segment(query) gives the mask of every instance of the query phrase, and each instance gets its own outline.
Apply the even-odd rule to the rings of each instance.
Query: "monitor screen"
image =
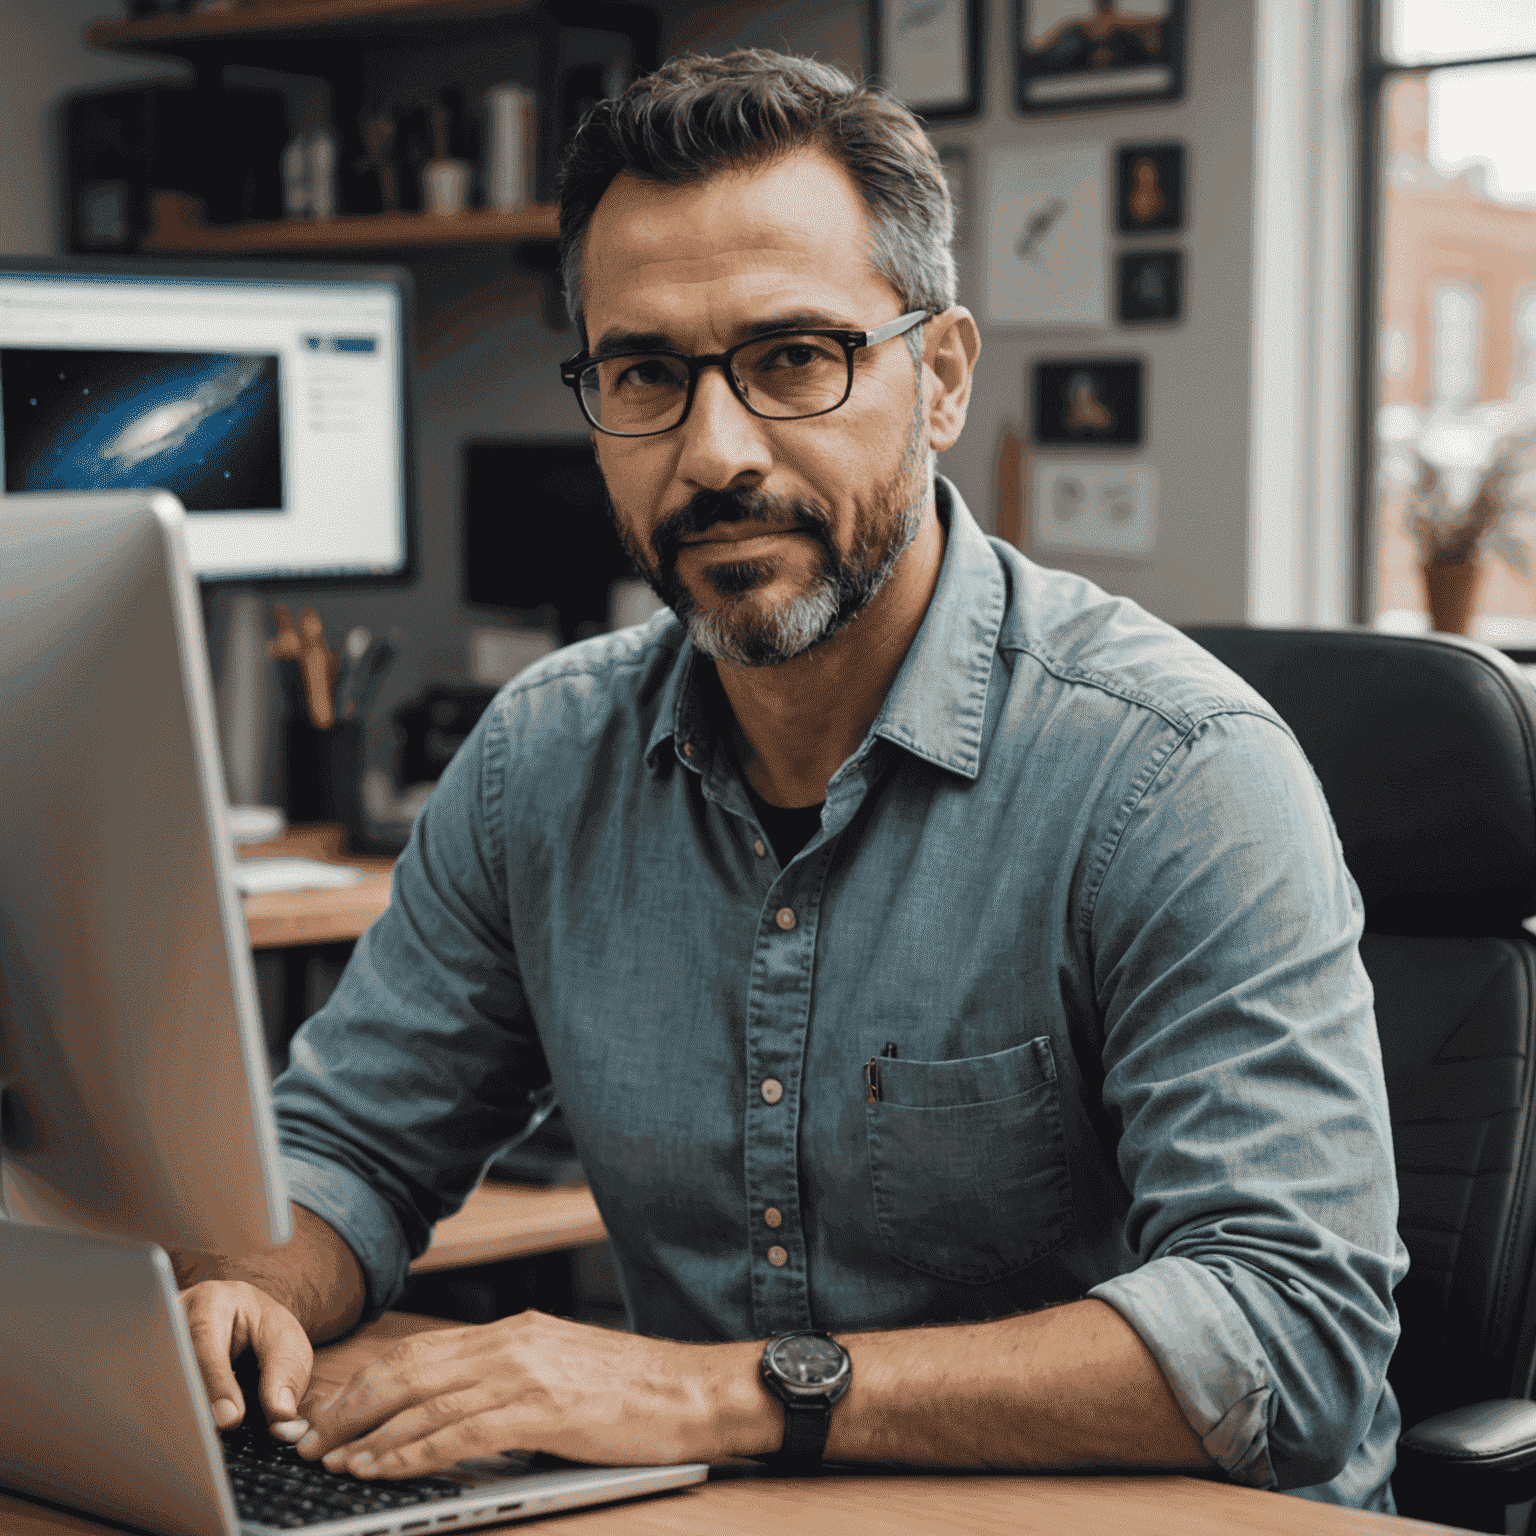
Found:
[[[553,609],[562,640],[570,642],[610,627],[612,587],[633,577],[633,568],[611,521],[603,479],[589,441],[539,442],[502,439],[470,441],[464,449],[464,597],[470,605],[504,609],[530,620],[542,610]]]
[[[326,274],[155,268],[140,264],[0,263],[0,488],[9,493],[157,488],[174,492],[188,512],[186,543],[193,574],[208,580],[284,580],[398,576],[408,567],[408,424],[406,406],[406,282],[404,275],[383,269]]]

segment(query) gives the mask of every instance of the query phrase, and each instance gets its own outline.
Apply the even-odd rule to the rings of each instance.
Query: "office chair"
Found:
[[[1505,1531],[1506,1506],[1536,1496],[1536,1300],[1531,1286],[1536,1220],[1536,944],[1521,925],[1536,909],[1536,692],[1512,663],[1489,647],[1446,636],[1408,637],[1368,632],[1197,626],[1186,633],[1262,693],[1293,730],[1319,777],[1366,910],[1361,954],[1374,986],[1400,1189],[1399,1229],[1411,1255],[1410,1272],[1396,1293],[1403,1333],[1388,1372],[1402,1408],[1404,1430],[1393,1484],[1400,1514],[1489,1531]]]

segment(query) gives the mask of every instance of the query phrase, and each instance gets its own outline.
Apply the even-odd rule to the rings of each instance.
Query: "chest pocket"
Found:
[[[1068,1242],[1073,1230],[1072,1200],[1055,1066],[1048,1036],[1000,1052],[950,1061],[881,1060],[879,1101],[866,1104],[867,1134],[877,1227],[893,1257],[926,1274],[963,1283],[984,1283],[1029,1265]]]

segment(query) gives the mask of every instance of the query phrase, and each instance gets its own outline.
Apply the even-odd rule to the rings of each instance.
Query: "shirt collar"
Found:
[[[973,780],[979,775],[987,689],[1006,602],[1006,590],[1000,564],[955,486],[941,475],[936,482],[936,509],[947,536],[937,585],[922,623],[869,735],[886,739],[923,759]],[[702,659],[690,641],[685,640],[663,691],[645,759],[654,766],[657,748],[670,737],[680,763],[702,773],[709,730],[693,671]]]

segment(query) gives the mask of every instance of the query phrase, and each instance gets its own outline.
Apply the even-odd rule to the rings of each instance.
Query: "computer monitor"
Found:
[[[11,1218],[184,1249],[243,1253],[288,1240],[291,1216],[280,1163],[246,927],[235,889],[205,653],[184,543],[191,520],[167,492],[128,492],[0,497],[0,1151],[0,1200]]]
[[[175,493],[188,513],[184,540],[193,573],[207,582],[401,580],[411,567],[410,278],[392,268],[308,268],[0,258],[0,489],[12,493],[160,487]]]
[[[467,442],[464,449],[463,591],[467,604],[499,609],[536,623],[539,610],[553,608],[562,640],[568,643],[610,627],[612,586],[633,576],[632,564],[612,525],[603,478],[588,440],[537,441],[486,439]]]

